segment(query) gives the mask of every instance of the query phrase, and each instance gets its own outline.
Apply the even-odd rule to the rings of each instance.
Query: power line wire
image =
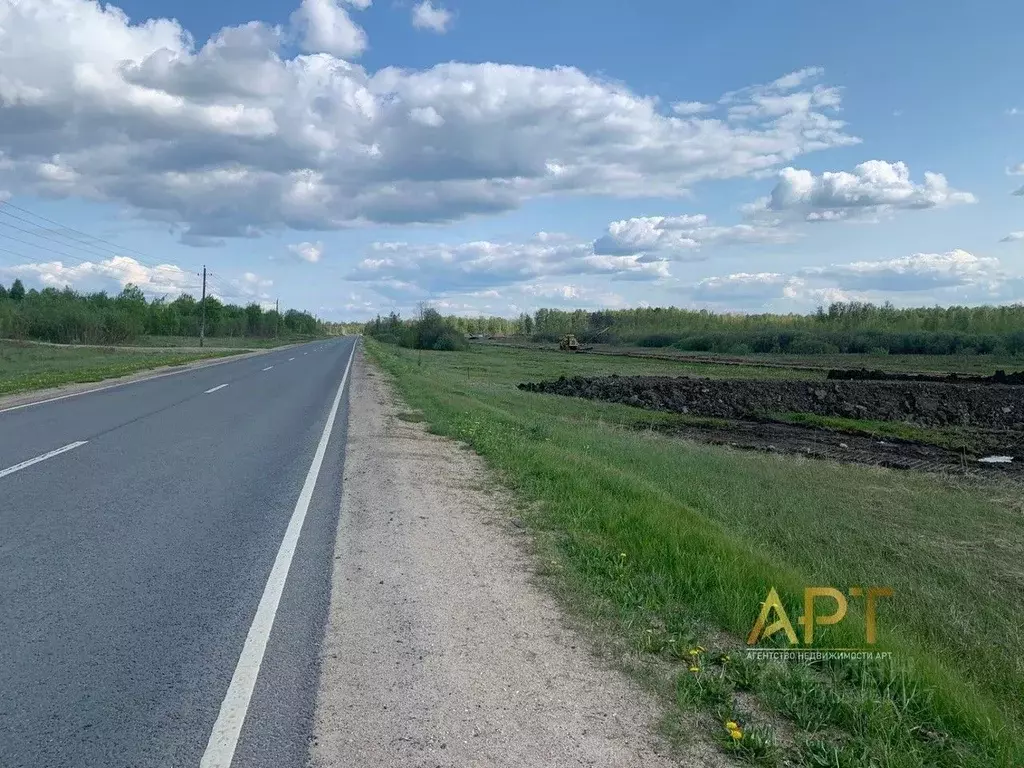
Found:
[[[142,258],[132,258],[138,263],[154,270],[179,274],[191,274],[198,278],[201,274],[196,267],[184,268],[178,265],[155,264],[145,259],[153,258],[142,252],[68,226],[45,216],[36,213],[10,202],[0,202],[0,214],[33,226],[35,231],[26,229],[0,219],[0,226],[6,226],[21,232],[88,255],[102,257],[106,255],[123,256],[125,251]],[[230,297],[240,300],[244,298],[239,289],[232,280],[217,274],[207,272],[208,288],[226,298]],[[70,259],[79,264],[86,264],[85,260],[71,254],[28,241],[6,235],[0,232],[0,236],[36,248]],[[35,222],[7,211],[8,207],[60,228],[56,231],[37,226]],[[72,237],[66,232],[71,232],[94,241],[112,246],[114,250]],[[68,243],[55,239],[53,235],[72,241]],[[86,248],[94,249],[89,252]]]
[[[54,225],[66,231],[75,233],[96,241],[112,246],[120,251],[128,251],[144,258],[151,258],[149,255],[133,249],[76,229],[65,225],[41,215],[28,210],[8,201],[0,204],[0,208],[12,208],[27,214],[33,217]]]
[[[66,248],[70,247],[80,251],[84,248],[90,248],[94,250],[83,252],[102,257],[106,255],[123,256],[125,251],[135,254],[142,258],[132,258],[138,263],[156,270],[179,270],[186,273],[195,267],[185,269],[178,265],[158,264],[146,260],[151,257],[139,251],[64,225],[54,220],[27,210],[10,202],[0,203],[0,214],[22,221],[36,227],[34,232],[0,220],[0,225],[5,225],[36,237],[56,243]],[[12,208],[58,227],[58,231],[50,230],[39,226],[30,220],[3,209]],[[114,247],[106,248],[72,237],[64,232],[72,232],[88,238]],[[71,241],[70,244],[56,239],[50,235],[56,235]]]
[[[67,246],[68,244],[51,237],[50,233],[63,237],[71,241],[71,247],[76,248],[80,248],[84,247],[95,248],[91,245],[83,244],[77,240],[61,234],[57,231],[49,230],[40,227],[30,220],[13,214],[5,210],[5,205],[0,205],[0,215],[12,218],[35,227],[34,230],[26,230],[6,222],[0,222],[9,226],[37,237],[59,243],[63,246]],[[97,249],[97,256],[104,256],[103,250]],[[107,253],[116,253],[111,251],[107,251]]]

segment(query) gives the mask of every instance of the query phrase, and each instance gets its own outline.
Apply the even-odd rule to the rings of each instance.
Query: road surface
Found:
[[[3,768],[193,766],[305,766],[317,687],[319,651],[329,603],[331,570],[340,497],[347,414],[345,379],[356,340],[351,338],[317,342],[35,405],[0,412],[0,764]]]

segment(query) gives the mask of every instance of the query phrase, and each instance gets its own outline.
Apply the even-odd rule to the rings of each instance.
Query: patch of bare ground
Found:
[[[481,459],[454,442],[432,435],[398,402],[384,376],[371,374],[360,351],[353,366],[343,498],[311,758],[313,766],[517,766],[729,766],[712,744],[695,732],[674,748],[658,733],[663,714],[656,699],[623,672],[618,661],[597,653],[594,638],[568,620],[553,596],[539,585],[538,564],[524,523],[516,515],[514,501],[495,485]]]

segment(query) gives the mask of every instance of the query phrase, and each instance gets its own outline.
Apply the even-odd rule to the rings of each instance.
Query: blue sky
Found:
[[[330,320],[359,319],[428,300],[449,313],[511,315],[545,306],[596,308],[668,304],[740,311],[805,311],[833,300],[893,301],[898,304],[1004,303],[1024,300],[1024,196],[1011,194],[1024,186],[1024,75],[1017,54],[1024,7],[1014,3],[710,3],[502,0],[303,0],[293,3],[123,0],[107,7],[78,0],[0,0],[0,195],[16,207],[0,206],[0,281],[115,291],[131,280],[155,296],[198,291],[197,270],[208,264],[213,291],[229,300],[308,309]]]

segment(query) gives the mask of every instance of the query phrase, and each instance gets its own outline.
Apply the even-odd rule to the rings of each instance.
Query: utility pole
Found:
[[[199,340],[199,345],[201,348],[204,346],[206,311],[205,303],[207,274],[206,266],[204,264],[202,275],[202,287],[201,310],[201,320]]]

